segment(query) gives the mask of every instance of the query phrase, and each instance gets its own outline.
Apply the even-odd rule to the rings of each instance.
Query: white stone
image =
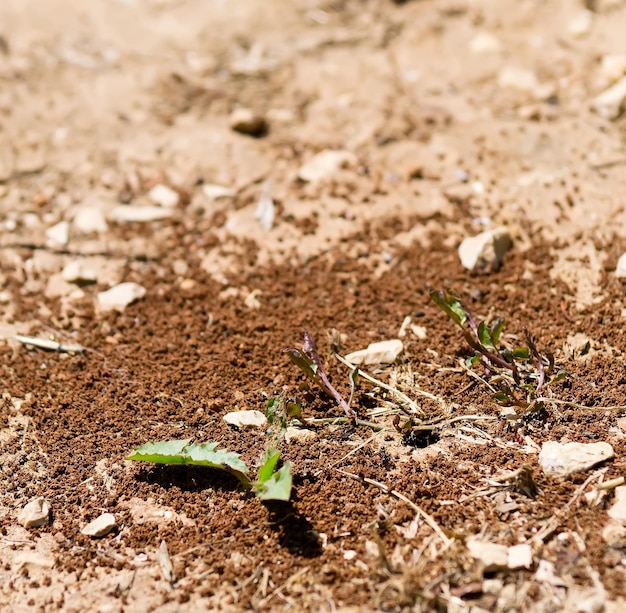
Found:
[[[110,532],[116,525],[116,520],[114,515],[110,513],[104,513],[81,529],[82,534],[90,537],[97,538],[104,536]]]
[[[545,560],[539,560],[537,570],[535,574],[535,580],[539,583],[546,583],[555,587],[564,587],[566,584],[562,579],[555,574],[555,567],[552,562]]]
[[[458,252],[462,265],[469,270],[473,271],[494,270],[500,267],[506,253],[512,247],[512,241],[509,232],[506,228],[496,228],[496,229],[485,231],[475,236],[464,239],[458,248]]]
[[[509,547],[507,553],[507,567],[512,570],[524,568],[528,569],[532,566],[533,560],[532,547],[528,544],[525,543]]]
[[[468,538],[467,545],[470,556],[480,561],[483,566],[483,572],[491,572],[502,569],[507,568],[508,558],[508,550],[506,546],[488,542],[475,538]]]
[[[602,77],[607,84],[613,84],[626,74],[626,54],[607,54],[602,57],[600,66],[600,70]]]
[[[356,164],[357,160],[356,156],[349,151],[341,150],[326,150],[317,154],[308,162],[300,168],[297,175],[298,179],[304,182],[316,183],[330,177],[342,168]]]
[[[349,354],[345,356],[346,360],[356,365],[366,365],[388,363],[393,363],[403,350],[403,342],[398,338],[369,344],[367,348]]]
[[[284,438],[288,444],[295,441],[300,442],[309,442],[315,440],[317,437],[316,433],[311,430],[298,428],[291,426],[287,426]]]
[[[224,415],[223,419],[227,424],[236,426],[242,428],[250,427],[251,428],[261,428],[267,425],[267,419],[264,414],[257,410],[244,410],[242,411],[238,411],[230,412]]]
[[[64,246],[68,244],[70,236],[69,234],[70,226],[67,221],[62,221],[51,227],[46,230],[46,235],[47,241],[50,246]]]
[[[151,189],[148,193],[148,197],[156,204],[162,207],[169,208],[173,208],[177,206],[180,200],[180,196],[179,193],[166,185],[158,184]]]
[[[572,442],[564,444],[554,441],[544,442],[539,457],[539,463],[546,474],[561,476],[566,476],[576,472],[585,471],[599,463],[614,457],[614,452],[612,446],[606,442],[588,443],[582,443]]]
[[[37,497],[26,504],[19,514],[18,516],[18,520],[25,529],[43,526],[49,522],[50,510],[50,504],[42,497]]]
[[[90,206],[84,206],[77,210],[72,219],[72,228],[78,232],[83,234],[100,233],[106,232],[109,228],[102,210],[96,207]]]
[[[612,120],[618,118],[624,109],[624,104],[626,100],[626,75],[611,86],[595,97],[592,103],[592,110],[603,118]]]
[[[531,93],[536,91],[539,87],[539,82],[534,72],[530,70],[514,66],[505,66],[500,72],[498,76],[498,83],[501,88],[515,89]]]
[[[97,300],[99,308],[104,311],[113,310],[123,311],[128,305],[143,297],[146,292],[145,288],[133,282],[125,282],[117,285],[106,291],[98,293]]]
[[[593,24],[594,15],[592,11],[585,9],[583,9],[572,19],[568,25],[568,30],[569,34],[575,37],[583,37],[589,33]]]
[[[235,195],[235,191],[233,189],[223,186],[215,184],[205,184],[202,188],[204,195],[211,200],[216,200],[224,198],[230,198]]]
[[[608,515],[613,519],[626,524],[626,485],[615,487],[615,502],[608,511]]]
[[[611,520],[602,528],[602,538],[610,547],[623,547],[626,542],[626,527],[625,522],[616,520]]]
[[[113,221],[118,223],[133,222],[138,222],[142,223],[161,220],[172,217],[174,213],[173,209],[169,209],[159,206],[129,206],[123,205],[114,208],[110,213],[109,218]]]
[[[97,281],[97,273],[83,262],[77,260],[69,263],[63,268],[62,274],[62,278],[69,283],[92,282]]]
[[[478,32],[470,41],[469,48],[472,53],[479,54],[484,54],[497,52],[501,50],[501,43],[499,39],[491,33],[485,32]]]
[[[626,278],[626,253],[623,253],[620,257],[617,263],[616,269],[615,273],[618,278]]]

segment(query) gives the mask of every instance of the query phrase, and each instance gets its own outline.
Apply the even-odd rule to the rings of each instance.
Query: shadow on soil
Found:
[[[265,503],[269,516],[269,525],[278,535],[280,545],[288,550],[291,554],[311,558],[321,555],[322,549],[319,538],[319,533],[307,518],[302,515],[292,501],[284,502],[273,501]]]
[[[175,487],[188,492],[201,492],[209,490],[215,490],[231,492],[240,491],[242,487],[237,478],[225,471],[197,466],[173,465],[156,465],[149,468],[140,468],[135,477],[137,481],[148,484],[157,484],[167,490]]]

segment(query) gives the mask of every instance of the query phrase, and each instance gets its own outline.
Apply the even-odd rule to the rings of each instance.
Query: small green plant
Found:
[[[527,329],[523,328],[526,346],[511,347],[502,342],[505,320],[500,317],[490,324],[484,321],[477,322],[471,311],[455,292],[450,291],[432,290],[430,294],[431,298],[451,320],[459,326],[466,341],[473,353],[465,362],[468,368],[478,364],[483,366],[485,378],[495,389],[494,399],[500,406],[520,408],[525,411],[541,411],[545,405],[539,399],[546,388],[567,375],[567,371],[561,370],[555,371],[554,357],[547,349],[540,353],[535,340]]]
[[[356,413],[344,399],[331,383],[324,369],[315,343],[309,332],[305,330],[302,350],[294,348],[286,348],[284,351],[295,365],[312,381],[339,404],[349,418],[356,419]],[[352,397],[357,380],[357,375],[355,371],[351,377]]]
[[[223,449],[217,450],[219,443],[215,442],[209,442],[197,444],[188,439],[150,442],[132,451],[127,460],[151,462],[156,464],[204,466],[229,472],[237,478],[245,489],[253,491],[260,500],[276,500],[287,501],[290,497],[292,484],[291,463],[286,463],[277,471],[278,462],[280,458],[280,451],[274,448],[267,450],[262,457],[256,480],[252,481],[248,475],[249,469],[237,453]]]

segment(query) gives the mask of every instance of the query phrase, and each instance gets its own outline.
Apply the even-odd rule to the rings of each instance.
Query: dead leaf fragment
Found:
[[[388,340],[370,344],[366,349],[360,350],[346,355],[345,359],[355,365],[362,365],[381,364],[385,363],[389,364],[394,362],[403,350],[403,342],[399,339]]]
[[[467,542],[467,545],[470,556],[482,563],[483,567],[483,572],[492,572],[501,569],[507,568],[508,562],[508,550],[506,546],[493,543],[474,538],[470,538]]]
[[[576,472],[585,471],[599,463],[614,457],[614,452],[612,446],[606,442],[590,443],[586,444],[574,442],[563,444],[553,441],[548,441],[542,444],[542,449],[539,455],[539,462],[545,473],[564,477]]]
[[[172,584],[176,581],[174,569],[165,540],[162,540],[159,549],[157,557],[164,579],[171,584]]]
[[[18,516],[18,521],[26,528],[34,528],[42,526],[48,523],[50,512],[50,504],[42,497],[37,497],[25,505]]]

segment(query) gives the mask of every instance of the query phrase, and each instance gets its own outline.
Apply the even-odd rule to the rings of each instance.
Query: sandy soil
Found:
[[[626,165],[624,101],[606,102],[607,90],[626,86],[626,3],[522,0],[268,0],[262,3],[225,0],[4,0],[0,5],[0,347],[2,369],[0,525],[0,608],[9,611],[381,610],[388,611],[622,611],[626,606],[626,514],[616,518],[626,461],[624,285],[614,272],[626,245]],[[123,458],[146,441],[182,438],[218,441],[255,467],[268,442],[267,430],[239,430],[223,422],[225,413],[241,409],[265,410],[268,397],[298,398],[309,440],[281,440],[282,459],[293,464],[291,501],[262,503],[230,476],[211,469],[132,463]],[[470,352],[455,324],[430,300],[429,290],[454,288],[480,320],[506,319],[504,344],[523,344],[525,326],[568,375],[550,387],[543,411],[519,409],[514,418],[494,400],[495,382],[483,369],[461,367]],[[301,346],[305,328],[315,337],[326,369],[340,393],[350,396],[350,370],[336,358],[378,341],[401,338],[404,350],[393,363],[364,367],[379,383],[360,382],[351,404],[359,419],[350,420],[336,403],[309,387],[283,349]],[[548,441],[610,444],[615,457],[566,477],[550,475],[538,455]],[[456,249],[464,238],[504,225],[514,241],[500,268],[478,274],[463,267]],[[108,310],[101,293],[130,281],[140,290],[134,303]],[[51,507],[43,526],[25,528],[19,512],[35,498]],[[115,515],[115,529],[99,539],[80,533],[84,526],[106,511]],[[20,333],[62,344],[51,351],[15,340]],[[167,544],[174,575],[164,572],[160,543]],[[521,564],[509,559],[518,544],[532,556]]]

